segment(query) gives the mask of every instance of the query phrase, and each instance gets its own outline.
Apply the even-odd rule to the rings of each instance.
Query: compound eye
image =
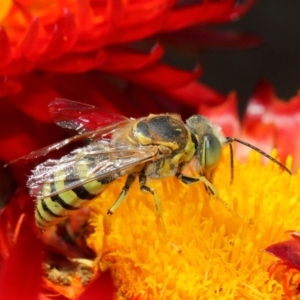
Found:
[[[222,146],[219,140],[215,135],[211,134],[207,134],[203,136],[202,150],[201,156],[202,164],[206,170],[207,169],[214,168],[218,163],[221,157]]]

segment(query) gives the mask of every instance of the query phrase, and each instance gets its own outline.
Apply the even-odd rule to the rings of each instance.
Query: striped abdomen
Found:
[[[37,202],[35,212],[35,218],[37,226],[43,231],[52,225],[57,223],[85,205],[91,200],[101,193],[105,189],[106,185],[118,177],[120,176],[116,173],[113,177],[109,177],[98,181],[96,180],[89,182],[69,190],[57,194],[53,196],[37,199]],[[67,176],[64,170],[52,175],[52,179],[44,183],[42,190],[42,195],[47,195],[59,191],[66,190],[66,188],[71,181],[70,176],[74,180],[79,179],[80,177],[77,172]],[[56,182],[55,178],[59,178],[60,180]]]
[[[58,222],[62,219],[67,217],[75,210],[77,210],[87,204],[88,204],[88,200],[95,198],[98,194],[102,192],[106,185],[101,183],[97,181],[93,181],[88,183],[70,190],[63,192],[53,196],[37,200],[35,212],[35,217],[36,223],[39,228],[43,230],[47,229],[50,226]],[[53,182],[51,183],[45,183],[43,189],[43,194],[48,194],[60,190],[65,187],[61,186],[64,182]]]

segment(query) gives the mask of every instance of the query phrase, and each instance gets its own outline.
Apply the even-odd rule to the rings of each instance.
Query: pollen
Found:
[[[215,172],[212,182],[218,194],[218,197],[212,197],[201,182],[189,186],[172,177],[159,180],[148,180],[148,185],[154,189],[161,200],[163,224],[158,217],[152,195],[140,191],[138,182],[134,183],[126,199],[111,218],[110,230],[109,234],[104,234],[103,217],[117,198],[124,184],[125,177],[113,182],[91,205],[92,213],[89,223],[96,229],[88,238],[87,243],[98,255],[97,263],[100,270],[110,269],[115,282],[117,299],[271,299],[280,298],[283,292],[280,284],[268,277],[267,269],[275,259],[263,251],[268,245],[284,239],[285,231],[291,229],[299,230],[300,195],[299,190],[300,173],[290,175],[274,163],[263,164],[259,154],[251,153],[247,163],[234,163],[234,181],[230,185],[230,161],[229,154],[226,150]],[[291,158],[288,158],[287,167],[292,165]]]

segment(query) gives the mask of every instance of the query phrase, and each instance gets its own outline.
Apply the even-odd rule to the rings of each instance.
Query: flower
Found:
[[[269,270],[269,274],[271,278],[274,278],[278,281],[282,283],[283,288],[285,295],[288,299],[292,299],[299,297],[299,293],[298,288],[300,283],[299,278],[300,273],[299,244],[299,232],[290,230],[286,232],[292,237],[292,239],[274,244],[268,246],[265,250],[279,259],[270,265]]]
[[[214,185],[219,194],[220,201],[209,195],[202,184],[187,186],[172,178],[149,182],[161,199],[166,233],[157,218],[152,197],[141,192],[136,182],[127,198],[112,217],[111,232],[105,237],[103,226],[103,217],[118,195],[124,183],[124,178],[117,180],[95,201],[90,206],[92,211],[90,221],[95,230],[88,238],[88,244],[99,256],[99,268],[111,270],[117,286],[118,299],[161,299],[178,298],[195,299],[199,298],[210,299],[217,297],[223,299],[264,297],[275,298],[281,294],[281,288],[275,281],[269,279],[266,270],[272,259],[262,251],[267,245],[281,237],[283,231],[298,224],[297,213],[300,203],[298,186],[299,174],[291,175],[279,169],[277,165],[270,163],[266,166],[261,165],[259,156],[252,154],[248,162],[244,164],[237,163],[234,168],[235,178],[234,183],[230,186],[230,170],[229,155],[227,150],[215,174]],[[288,214],[289,218],[279,218]],[[284,198],[291,199],[288,203]]]
[[[49,3],[33,1],[4,2],[1,17],[2,25],[1,36],[3,45],[1,59],[1,75],[26,73],[34,68],[41,70],[70,73],[81,73],[93,69],[98,69],[113,72],[123,72],[123,77],[131,74],[133,70],[140,69],[158,60],[162,56],[161,48],[157,48],[147,57],[121,47],[126,43],[140,40],[158,33],[178,30],[196,24],[231,21],[238,18],[243,14],[253,5],[254,1],[246,1],[242,4],[237,4],[233,1],[207,1],[192,5],[187,2],[180,3],[165,1],[153,1],[149,4],[142,1],[129,2],[111,1],[69,1],[50,4]],[[113,46],[119,44],[119,49]]]
[[[62,138],[62,133],[49,124],[51,120],[46,113],[48,103],[57,97],[65,98],[90,103],[111,111],[133,117],[172,110],[185,115],[199,102],[218,102],[221,97],[215,92],[195,81],[200,74],[202,69],[198,67],[191,71],[181,70],[162,64],[160,60],[165,52],[157,34],[171,32],[191,26],[230,21],[239,18],[253,5],[254,1],[250,0],[239,3],[231,0],[221,1],[204,1],[194,5],[187,2],[178,3],[167,1],[152,1],[150,5],[144,1],[127,2],[117,1],[66,1],[49,4],[38,1],[7,1],[1,3],[0,58],[0,95],[3,99],[0,109],[6,117],[0,123],[1,132],[5,132],[1,142],[6,146],[0,148],[0,158],[5,161],[9,161]],[[18,144],[25,145],[18,148]],[[18,177],[17,170],[14,175]]]
[[[36,229],[33,217],[33,202],[22,187],[15,191],[0,214],[0,257],[1,261],[0,294],[1,298],[64,299],[89,299],[93,297],[111,299],[115,287],[118,298],[141,299],[155,297],[166,298],[233,297],[277,296],[281,291],[281,286],[264,272],[272,259],[261,251],[274,240],[280,240],[282,232],[295,224],[299,194],[297,189],[298,173],[290,177],[275,165],[262,166],[256,156],[244,165],[235,163],[235,183],[230,187],[229,156],[225,153],[213,180],[220,197],[213,200],[201,183],[187,188],[173,177],[152,183],[163,204],[163,220],[165,227],[157,219],[152,198],[142,193],[135,184],[128,198],[103,229],[103,217],[124,183],[124,178],[114,181],[96,201],[71,216],[67,222],[52,227],[42,235]],[[206,103],[227,105],[223,96],[196,81],[201,72],[199,66],[192,71],[175,69],[160,62],[164,52],[162,41],[174,41],[174,32],[180,29],[188,42],[188,26],[229,21],[241,17],[255,1],[205,1],[192,5],[188,2],[153,1],[149,3],[142,1],[68,1],[53,3],[37,1],[6,1],[1,3],[0,22],[0,82],[1,138],[0,159],[6,162],[69,135],[50,124],[50,117],[45,113],[48,103],[58,96],[91,103],[112,111],[134,117],[169,110],[180,112],[184,116]],[[17,166],[10,166],[14,177],[21,186],[28,172]],[[239,126],[236,115],[225,121],[233,129]],[[273,220],[280,214],[290,217],[273,225]],[[287,198],[293,200],[288,204],[282,200]],[[234,93],[227,98],[234,100]]]
[[[118,179],[111,183],[100,196],[89,205],[88,223],[95,230],[73,235],[84,238],[97,257],[86,255],[88,261],[96,262],[90,270],[94,275],[110,270],[115,285],[118,299],[151,299],[176,297],[181,298],[200,298],[210,299],[215,297],[229,299],[234,297],[245,298],[278,298],[282,292],[281,286],[274,279],[269,279],[266,271],[273,258],[262,251],[275,240],[282,239],[284,231],[290,228],[296,228],[298,220],[297,213],[300,204],[298,184],[300,173],[290,175],[271,162],[267,166],[261,164],[260,157],[257,153],[252,153],[248,162],[243,164],[235,162],[234,172],[235,180],[230,186],[230,162],[228,149],[224,149],[224,155],[215,173],[213,183],[220,196],[216,199],[209,194],[201,183],[190,186],[185,185],[173,177],[160,180],[149,181],[149,185],[154,188],[162,202],[165,231],[158,219],[152,197],[142,192],[136,181],[130,191],[128,197],[111,218],[110,229],[104,235],[103,217],[118,195],[124,183],[124,178]],[[56,269],[53,265],[45,271],[48,279],[43,283],[43,288],[54,290],[72,299],[78,295],[84,288],[76,279],[70,281],[68,289],[59,281],[53,281],[49,269]],[[11,219],[22,201],[28,204],[24,195],[20,195],[19,201],[10,202],[0,217],[6,217],[1,237],[6,237]],[[84,249],[79,245],[61,236],[61,252],[70,253],[70,246]],[[55,230],[51,227],[48,231],[48,251]],[[26,209],[26,220],[30,220],[30,210]],[[292,161],[288,159],[287,166],[291,166]],[[69,245],[69,249],[64,248],[64,243]],[[76,273],[70,273],[71,278]]]

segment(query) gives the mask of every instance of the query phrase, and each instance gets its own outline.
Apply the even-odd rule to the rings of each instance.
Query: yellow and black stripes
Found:
[[[80,174],[82,174],[83,163],[80,166],[80,172],[78,172],[78,168],[73,168],[71,172],[68,175],[63,171],[58,172],[51,177],[43,186],[42,194],[46,196],[45,198],[38,199],[36,206],[35,215],[37,225],[43,230],[65,218],[75,210],[77,210],[87,204],[89,199],[90,200],[94,198],[106,187],[101,181],[92,181],[83,185],[80,185],[69,190],[67,187],[73,182],[80,182]],[[45,195],[53,194],[59,191],[64,191],[52,196],[48,197]],[[61,180],[56,180],[57,177]]]

